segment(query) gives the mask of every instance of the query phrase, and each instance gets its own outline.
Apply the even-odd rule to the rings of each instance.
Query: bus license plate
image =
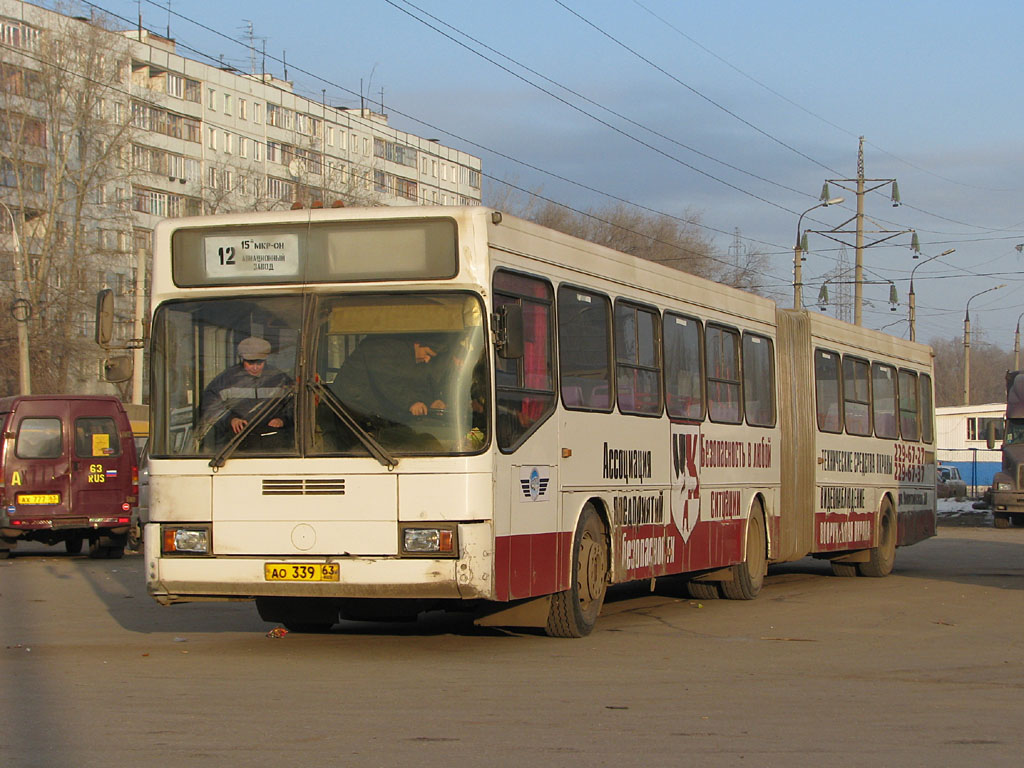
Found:
[[[264,567],[265,573],[265,580],[270,581],[308,582],[329,581],[340,581],[340,566],[336,563],[298,564],[294,563],[265,563]]]
[[[55,505],[60,503],[60,494],[20,494],[16,497],[19,504],[34,505]]]

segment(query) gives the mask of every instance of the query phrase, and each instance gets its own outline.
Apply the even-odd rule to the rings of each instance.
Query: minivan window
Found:
[[[25,459],[40,459],[57,458],[62,454],[62,438],[61,421],[56,418],[25,418],[20,423],[17,436],[15,450],[17,457]]]
[[[81,458],[88,458],[116,456],[121,454],[118,431],[113,419],[101,417],[86,417],[75,420],[75,455]]]

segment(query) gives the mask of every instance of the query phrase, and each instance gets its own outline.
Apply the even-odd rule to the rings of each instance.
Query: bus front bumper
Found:
[[[460,557],[456,558],[339,556],[334,557],[214,556],[162,555],[158,525],[148,525],[145,537],[147,591],[158,603],[165,604],[209,600],[246,599],[265,596],[353,598],[493,599],[493,535],[490,523],[459,524]],[[270,564],[316,565],[329,562],[338,564],[338,581],[271,581],[267,579],[265,565]]]

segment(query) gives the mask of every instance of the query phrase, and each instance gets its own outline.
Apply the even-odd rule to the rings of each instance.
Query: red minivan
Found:
[[[121,558],[138,501],[138,459],[129,420],[122,403],[114,396],[29,395],[0,398],[0,468],[0,558],[6,557],[19,541],[38,541],[53,545],[63,541],[68,553],[79,553],[87,540],[91,557]]]

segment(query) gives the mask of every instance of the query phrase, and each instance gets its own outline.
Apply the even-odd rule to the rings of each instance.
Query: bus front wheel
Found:
[[[546,628],[548,636],[578,638],[588,635],[592,631],[602,607],[607,587],[609,564],[608,537],[604,523],[592,505],[588,504],[583,510],[574,536],[573,547],[572,580],[570,588],[552,596]]]

